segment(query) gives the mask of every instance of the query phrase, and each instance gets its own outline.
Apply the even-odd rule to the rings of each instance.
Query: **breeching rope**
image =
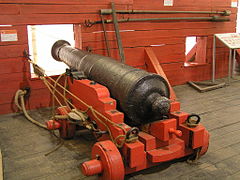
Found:
[[[118,148],[122,147],[126,140],[126,130],[118,124],[113,122],[106,117],[102,114],[96,110],[94,108],[83,101],[60,84],[50,77],[47,77],[59,87],[65,91],[65,95],[67,91],[68,95],[69,94],[79,102],[88,108],[84,111],[82,112],[87,113],[89,110],[97,120],[106,127],[107,130],[111,139],[115,144]],[[70,104],[75,110],[76,108],[72,102],[66,98],[66,96],[60,92],[48,81],[47,81],[46,77],[40,77],[49,89],[50,91],[51,87],[55,90],[51,92],[56,100],[57,99],[56,95],[52,92],[55,92],[59,94],[64,100],[68,104]],[[123,130],[124,134],[125,135],[120,135],[118,136],[114,139],[112,135],[112,133],[108,125],[98,117],[99,116],[105,120],[112,125],[117,127]],[[124,138],[120,144],[118,144],[117,140],[121,139],[119,138]]]
[[[107,131],[108,132],[111,139],[118,148],[121,148],[125,142],[131,142],[136,141],[136,137],[127,139],[127,135],[126,137],[127,131],[123,127],[116,123],[115,123],[99,112],[91,106],[86,103],[79,98],[74,94],[67,89],[67,78],[65,79],[64,86],[62,86],[59,82],[59,81],[65,74],[65,73],[60,75],[56,80],[46,75],[44,70],[36,64],[28,57],[28,62],[32,64],[35,72],[43,82],[49,90],[52,95],[53,99],[53,107],[54,105],[54,98],[60,106],[64,106],[63,105],[56,95],[56,93],[63,98],[64,101],[67,107],[71,107],[76,110],[77,109],[73,103],[67,98],[66,97],[66,92],[83,105],[87,107],[85,111],[81,112],[85,114],[90,111],[95,118],[102,124],[106,127]],[[119,128],[123,131],[123,134],[119,135],[114,139],[110,128],[109,127],[102,119],[103,119],[108,123]],[[63,90],[63,93],[59,92],[59,90],[57,90],[57,86]],[[21,107],[17,105],[20,110],[22,109]],[[52,83],[51,84],[48,80],[52,81]],[[46,129],[46,126],[42,127]],[[24,112],[25,116],[27,115]],[[22,100],[24,103],[24,98],[23,100]],[[35,123],[35,124],[39,125],[36,123]]]
[[[19,90],[16,92],[15,99],[15,103],[19,110],[23,111],[24,114],[27,119],[38,126],[44,129],[48,130],[46,126],[47,125],[44,125],[33,119],[27,112],[26,107],[25,109],[24,94],[25,96],[27,92],[25,91],[27,90]],[[20,100],[20,105],[19,102],[19,98]]]

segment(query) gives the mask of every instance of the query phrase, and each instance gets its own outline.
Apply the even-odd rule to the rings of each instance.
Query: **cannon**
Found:
[[[156,120],[160,120],[164,118],[164,116],[168,114],[170,106],[169,95],[169,89],[167,81],[159,75],[147,72],[143,70],[134,68],[119,62],[111,58],[95,54],[89,53],[85,51],[77,49],[71,47],[69,43],[63,40],[60,40],[55,43],[52,48],[52,55],[56,60],[64,62],[71,68],[84,73],[87,78],[97,82],[105,86],[109,89],[111,96],[117,100],[119,107],[127,116],[126,121],[127,123],[136,125],[145,124]]]
[[[72,94],[69,98],[75,109],[65,106],[57,108],[57,114],[61,118],[48,121],[47,126],[50,130],[58,129],[62,138],[72,138],[75,132],[79,127],[83,127],[93,132],[97,140],[92,149],[92,159],[81,164],[82,173],[87,176],[98,175],[99,179],[110,180],[123,180],[125,175],[151,167],[167,161],[190,156],[193,160],[206,153],[209,145],[209,133],[201,123],[199,115],[185,113],[180,110],[180,103],[169,99],[170,95],[169,86],[166,80],[162,76],[144,71],[121,63],[111,58],[87,52],[83,50],[74,48],[66,41],[60,39],[52,46],[52,55],[57,61],[61,61],[68,65],[70,69],[68,75],[68,91]],[[73,117],[82,113],[80,118]]]

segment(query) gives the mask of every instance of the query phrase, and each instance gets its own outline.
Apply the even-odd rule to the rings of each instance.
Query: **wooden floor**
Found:
[[[184,161],[178,161],[165,163],[160,166],[155,167],[127,176],[126,179],[133,180],[178,179],[219,179],[240,179],[240,81],[233,83],[227,87],[213,91],[204,93],[198,93],[187,85],[179,86],[174,88],[179,99],[182,104],[182,110],[191,113],[200,113],[202,118],[202,123],[206,126],[210,133],[211,137],[209,150],[206,155],[202,157],[196,165],[192,165],[188,164]],[[90,155],[90,150],[93,143],[91,135],[84,136],[86,137],[78,136],[74,140],[66,141],[58,150],[47,156],[45,154],[55,148],[59,141],[48,132],[35,126],[27,121],[21,114],[0,115],[0,149],[2,150],[4,166],[4,174],[5,180],[54,179],[62,180],[80,179],[93,180],[97,177],[84,177],[79,170],[80,163],[89,159]],[[32,112],[32,115],[43,121],[48,118],[49,110],[41,110],[36,112]]]

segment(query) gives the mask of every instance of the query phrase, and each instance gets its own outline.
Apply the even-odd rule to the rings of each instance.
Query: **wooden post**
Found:
[[[207,47],[207,37],[205,36],[201,37],[197,37],[197,41],[196,56],[196,61],[194,62],[201,64],[202,64],[206,63]]]
[[[79,24],[74,24],[73,29],[74,33],[75,47],[79,49],[82,49],[82,38],[81,25]]]
[[[3,180],[3,163],[1,150],[0,148],[0,180]]]
[[[34,63],[38,63],[38,59],[37,44],[37,40],[36,31],[36,27],[35,26],[31,26],[32,41],[32,45],[33,55],[33,61]]]

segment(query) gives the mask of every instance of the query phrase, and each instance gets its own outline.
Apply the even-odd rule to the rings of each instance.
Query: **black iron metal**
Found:
[[[119,14],[219,14],[223,16],[229,16],[231,15],[231,11],[230,10],[218,11],[168,11],[152,10],[116,10],[116,13]],[[112,14],[112,9],[102,9],[100,10],[101,14],[106,15]]]
[[[137,138],[139,133],[139,129],[136,127],[131,128],[128,132],[127,130],[126,136],[126,140],[132,139],[132,138],[136,137]]]
[[[104,34],[105,44],[107,49],[107,53],[110,58],[111,56],[111,54],[110,47],[107,35],[106,29],[105,22],[103,18],[103,16],[101,13],[100,15],[102,23],[102,26]]]
[[[159,18],[136,18],[118,19],[118,23],[131,22],[138,22],[155,21],[179,21],[183,20],[196,21],[206,21],[221,22],[230,21],[230,18],[226,17],[214,16],[210,17],[177,17]],[[85,26],[88,27],[90,27],[96,24],[102,23],[102,21],[95,21],[93,22],[89,20],[86,20],[85,22]],[[113,20],[107,19],[109,20],[105,20],[105,23],[113,23]]]
[[[192,114],[190,115],[189,115],[186,121],[188,123],[199,124],[201,119],[202,118],[198,115],[196,114]]]
[[[52,55],[56,60],[64,62],[71,68],[84,72],[87,78],[95,81],[105,86],[109,89],[111,96],[117,100],[118,106],[126,115],[126,123],[137,125],[148,123],[152,121],[163,119],[170,109],[169,92],[169,88],[168,84],[164,78],[156,74],[149,73],[143,70],[137,69],[119,62],[111,58],[99,55],[89,53],[85,51],[73,48],[67,41],[61,40],[55,43],[52,48]]]
[[[87,78],[82,71],[79,71],[71,69],[66,69],[66,75],[69,76],[73,81],[73,79],[78,80],[86,79]]]
[[[111,3],[112,9],[112,13],[113,21],[115,32],[116,37],[117,41],[118,48],[119,54],[120,59],[122,63],[125,63],[125,59],[124,50],[122,44],[121,36],[119,30],[118,21],[115,9],[115,3],[113,2]]]

